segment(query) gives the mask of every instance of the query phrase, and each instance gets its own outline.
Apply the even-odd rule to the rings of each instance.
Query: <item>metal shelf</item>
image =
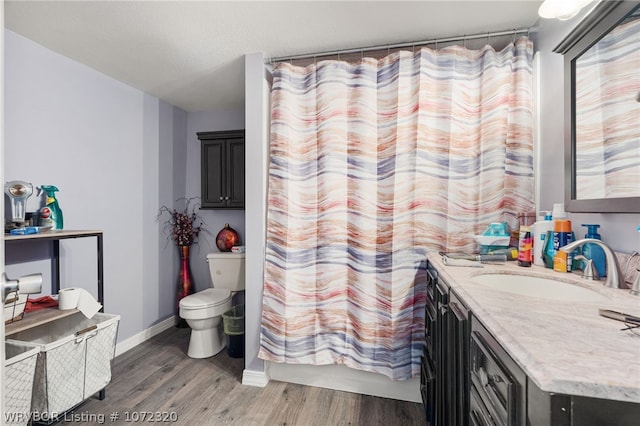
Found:
[[[97,243],[97,272],[98,302],[104,305],[103,294],[103,232],[98,230],[50,230],[38,234],[24,235],[5,235],[5,246],[10,243],[17,242],[49,242],[53,245],[52,268],[52,287],[51,291],[57,294],[60,289],[60,255],[59,244],[60,240],[74,238],[96,237]],[[44,310],[25,313],[21,320],[11,323],[5,325],[5,334],[8,335],[78,312],[77,310],[66,310],[62,311],[55,308],[42,309]]]
[[[22,319],[5,325],[5,334],[7,338],[11,338],[11,335],[61,318],[72,315],[80,311],[76,309],[64,310],[60,310],[56,308],[46,308],[36,311],[25,313]]]

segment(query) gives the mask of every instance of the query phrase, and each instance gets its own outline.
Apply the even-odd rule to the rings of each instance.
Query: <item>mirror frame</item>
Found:
[[[575,64],[578,58],[607,34],[629,13],[640,5],[640,1],[601,1],[556,47],[552,52],[564,54],[564,115],[565,123],[564,138],[565,170],[565,209],[569,212],[635,213],[640,213],[640,197],[589,199],[576,200],[576,189],[575,118]]]

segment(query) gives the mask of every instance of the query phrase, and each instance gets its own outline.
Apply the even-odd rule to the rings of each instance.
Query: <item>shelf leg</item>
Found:
[[[60,289],[60,240],[53,240],[53,251],[52,274],[52,294],[58,294]]]

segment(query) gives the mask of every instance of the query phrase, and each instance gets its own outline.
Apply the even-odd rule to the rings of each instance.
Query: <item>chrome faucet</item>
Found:
[[[602,248],[605,255],[607,274],[604,284],[607,287],[621,289],[627,288],[624,281],[616,255],[611,248],[598,239],[586,238],[584,239],[578,240],[561,247],[560,249],[568,254],[585,244],[590,243],[596,244]]]

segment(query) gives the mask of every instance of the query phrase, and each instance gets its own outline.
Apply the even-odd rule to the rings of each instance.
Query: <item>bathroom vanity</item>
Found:
[[[636,425],[640,416],[640,335],[624,329],[626,324],[599,316],[599,309],[608,309],[640,316],[640,298],[630,295],[628,291],[603,287],[601,282],[588,282],[573,273],[564,274],[540,267],[522,268],[511,262],[504,265],[488,265],[478,268],[443,265],[440,254],[435,253],[428,255],[427,272],[427,301],[425,311],[425,347],[422,359],[421,391],[428,425]],[[572,291],[556,291],[529,295],[489,285],[493,277],[516,286],[532,279],[560,281]]]

